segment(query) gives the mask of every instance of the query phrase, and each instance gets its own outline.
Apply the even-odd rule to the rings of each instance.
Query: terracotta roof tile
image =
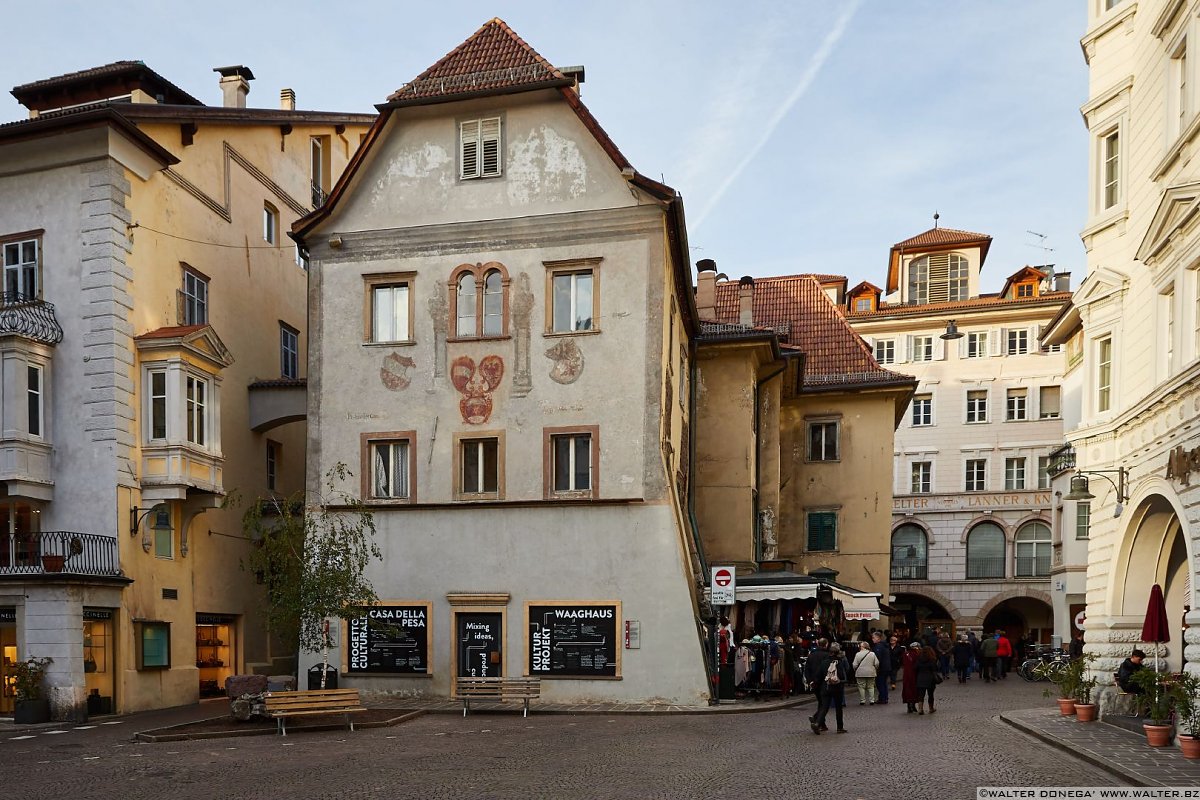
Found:
[[[1047,292],[1035,297],[1016,297],[1007,299],[995,294],[982,296],[968,300],[925,304],[884,304],[875,310],[867,312],[848,311],[847,316],[854,319],[868,319],[874,317],[901,316],[916,316],[945,311],[985,309],[996,307],[1061,300],[1068,300],[1071,296],[1071,292]]]
[[[465,93],[536,85],[567,80],[564,75],[531,47],[502,20],[493,18],[457,47],[429,68],[387,98],[391,101],[451,96]]]
[[[755,325],[774,329],[787,328],[786,349],[800,349],[805,355],[804,385],[809,388],[827,389],[840,385],[898,384],[915,383],[913,378],[881,367],[862,338],[854,332],[822,288],[820,280],[814,275],[794,275],[759,279],[754,284],[753,319]],[[719,322],[736,323],[739,317],[739,282],[725,281],[716,285],[716,312]]]
[[[897,243],[892,247],[899,248],[912,249],[916,247],[961,244],[984,241],[991,241],[992,237],[986,234],[972,232],[948,228],[935,227],[913,237]]]
[[[307,384],[307,378],[280,378],[276,379],[269,379],[257,380],[251,383],[248,388],[253,389],[273,389],[304,388]]]
[[[173,326],[160,328],[147,332],[134,338],[138,340],[155,339],[165,339],[182,337],[203,329],[208,325],[191,325],[189,326]]]

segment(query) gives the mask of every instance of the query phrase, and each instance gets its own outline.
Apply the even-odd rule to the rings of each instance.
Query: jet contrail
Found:
[[[788,97],[777,109],[763,129],[758,139],[736,166],[725,178],[716,191],[712,193],[691,226],[698,229],[716,206],[724,194],[756,157],[794,106],[809,88],[820,69],[844,34],[850,21],[862,0],[853,0],[846,7],[809,61],[808,65]]]

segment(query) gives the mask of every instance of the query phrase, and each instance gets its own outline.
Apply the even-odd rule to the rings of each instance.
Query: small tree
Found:
[[[43,680],[48,666],[53,662],[52,658],[30,657],[24,661],[18,662],[12,666],[13,672],[13,686],[16,700],[37,700],[41,698]]]
[[[324,494],[306,508],[301,493],[284,500],[262,501],[251,506],[243,515],[243,529],[256,544],[244,566],[261,577],[267,588],[267,620],[269,631],[287,641],[295,641],[304,652],[322,652],[321,689],[325,688],[330,640],[327,621],[330,616],[348,620],[363,616],[367,608],[379,600],[365,572],[370,560],[382,558],[374,540],[375,528],[372,512],[360,501],[338,487],[353,474],[341,462],[325,473]]]

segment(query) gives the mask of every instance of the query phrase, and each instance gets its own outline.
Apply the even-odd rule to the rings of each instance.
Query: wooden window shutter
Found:
[[[945,360],[946,356],[945,340],[941,339],[938,335],[933,338],[933,359],[938,361]]]
[[[482,158],[482,164],[481,175],[485,177],[492,176],[497,176],[501,174],[500,148],[500,120],[498,117],[481,120],[479,137],[481,142]]]
[[[928,302],[933,303],[949,301],[949,266],[950,258],[947,253],[929,255],[928,296]]]
[[[992,348],[993,354],[998,355],[1007,355],[1007,329],[1005,328],[998,329],[996,339],[997,339],[996,346]]]
[[[479,177],[479,121],[475,120],[467,122],[460,123],[461,153],[461,178],[468,178]]]

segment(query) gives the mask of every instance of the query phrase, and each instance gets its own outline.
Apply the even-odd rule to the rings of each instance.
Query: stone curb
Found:
[[[1157,787],[1165,785],[1145,776],[1118,766],[1111,762],[1075,749],[1062,740],[1044,733],[1020,720],[1011,718],[1001,711],[998,718],[1003,722],[1061,751],[1065,752],[1137,787]],[[1103,724],[1098,721],[1093,724]]]
[[[791,700],[778,702],[770,705],[732,705],[709,707],[677,707],[658,710],[646,710],[640,707],[624,709],[618,707],[598,708],[571,708],[530,706],[530,716],[539,715],[583,715],[622,716],[629,715],[652,716],[693,716],[764,713],[815,703],[815,698],[809,694]],[[481,705],[472,707],[471,714],[484,713],[519,713],[523,710],[522,706]],[[462,706],[420,709],[423,713],[445,715],[462,715]]]
[[[170,733],[170,731],[202,722],[216,721],[226,719],[227,715],[134,733],[133,739],[140,742],[157,743],[224,738],[234,738],[250,736],[278,735],[277,730],[270,728],[189,733]],[[355,722],[355,728],[370,729],[394,726],[426,714],[422,709],[403,713],[396,717],[381,721],[365,722]],[[293,729],[298,732],[341,730],[348,730],[347,726],[343,724],[329,724],[307,725]]]

